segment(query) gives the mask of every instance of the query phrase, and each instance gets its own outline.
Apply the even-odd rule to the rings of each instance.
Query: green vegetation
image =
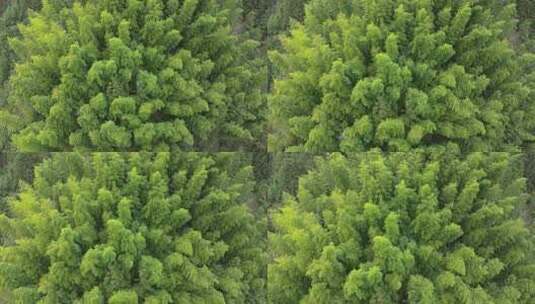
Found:
[[[0,10],[1,14],[0,19],[0,110],[7,103],[7,99],[9,95],[8,79],[13,71],[13,67],[15,59],[15,55],[9,46],[9,39],[19,36],[19,32],[16,25],[23,22],[27,19],[27,14],[29,9],[37,10],[40,6],[41,0],[17,0],[10,2],[8,6],[7,3],[0,2]],[[7,150],[10,132],[4,122],[5,116],[0,114],[0,152]]]
[[[0,0],[0,303],[41,304],[174,304],[534,304],[535,282],[535,0]]]
[[[465,159],[453,154],[434,155],[413,152],[383,155],[378,153],[358,153],[345,157],[340,154],[334,154],[318,159],[315,169],[300,179],[299,189],[296,197],[287,197],[281,211],[274,216],[275,231],[270,238],[270,246],[275,260],[269,265],[269,296],[272,303],[527,303],[535,297],[535,265],[533,236],[516,213],[525,201],[525,180],[518,175],[516,156],[507,153],[469,154]]]
[[[29,25],[20,27],[22,38],[13,40],[12,45],[20,61],[11,78],[10,112],[2,115],[16,133],[13,137],[14,143],[20,151],[63,151],[72,149],[98,151],[165,150],[223,150],[254,146],[262,128],[263,103],[253,62],[247,56],[256,43],[242,40],[231,32],[232,0],[223,6],[212,0],[162,1],[122,1],[100,0],[95,1],[76,1],[71,8],[57,9],[52,1],[44,1],[43,10],[31,17]]]
[[[9,197],[17,193],[21,184],[31,182],[33,178],[33,174],[34,166],[47,156],[46,153],[16,153],[13,152],[9,153],[0,153],[0,214],[8,210],[6,202]]]
[[[283,41],[284,50],[270,55],[282,74],[276,81],[271,102],[271,123],[274,130],[269,143],[270,151],[305,151],[310,152],[333,151],[358,152],[377,147],[385,151],[408,151],[416,147],[455,143],[464,151],[496,151],[513,150],[524,142],[533,140],[533,105],[530,98],[530,87],[522,83],[522,70],[516,53],[506,40],[506,36],[514,10],[512,6],[507,6],[498,14],[476,1],[379,0],[335,1],[311,1],[303,25],[297,26]]]
[[[292,22],[302,22],[304,18],[305,8],[305,4],[310,0],[279,0],[273,8],[273,13],[270,17],[268,21],[268,30],[271,35],[283,33],[290,29]]]
[[[10,289],[14,302],[20,303],[181,303],[255,303],[263,301],[264,265],[262,222],[257,222],[245,204],[252,196],[251,167],[245,165],[239,154],[218,154],[214,156],[190,153],[163,153],[157,154],[139,153],[117,154],[111,153],[84,155],[60,152],[37,167],[32,185],[25,186],[16,199],[11,201],[10,217],[0,216],[0,225],[6,246],[0,249],[0,286]]]

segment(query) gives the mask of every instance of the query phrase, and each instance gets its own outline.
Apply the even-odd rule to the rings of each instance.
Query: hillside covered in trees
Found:
[[[0,303],[77,304],[241,304],[533,304],[535,297],[535,1],[526,0],[0,0]]]

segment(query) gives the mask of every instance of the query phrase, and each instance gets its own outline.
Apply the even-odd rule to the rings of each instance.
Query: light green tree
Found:
[[[39,9],[41,0],[17,0],[4,3],[0,0],[0,87],[0,107],[5,106],[9,94],[8,81],[9,77],[12,72],[14,63],[15,55],[9,47],[8,39],[19,36],[17,24],[27,21],[27,14],[30,9]],[[9,134],[13,131],[8,125],[7,116],[0,113],[0,151],[6,151],[9,147]]]
[[[89,150],[93,151],[172,150],[198,150],[255,148],[262,127],[263,103],[255,60],[249,56],[257,43],[242,39],[232,33],[232,24],[237,6],[235,1],[195,0],[120,0],[74,1],[71,8],[58,9],[56,1],[45,0],[41,11],[30,18],[29,25],[20,26],[22,38],[10,41],[19,61],[11,79],[10,105],[0,114],[14,131],[13,142],[20,151],[42,151]]]
[[[184,303],[264,303],[264,275],[263,221],[255,218],[247,205],[253,186],[250,167],[242,155],[220,153],[214,156],[194,153],[129,153],[123,154],[109,153],[85,155],[70,153],[58,153],[37,167],[32,185],[28,185],[11,201],[9,214],[0,216],[0,230],[6,241],[0,248],[0,287],[9,290],[12,303],[114,303]]]
[[[517,212],[527,199],[524,190],[525,179],[519,177],[519,157],[508,153],[472,154],[462,158],[456,153],[436,154],[417,152],[383,154],[371,152],[350,154],[347,158],[338,153],[319,158],[314,169],[300,179],[297,197],[287,196],[282,209],[273,215],[274,231],[269,237],[273,258],[268,269],[268,295],[271,303],[333,304],[388,303],[466,304],[471,303],[531,303],[535,295],[535,268],[533,236]]]
[[[269,150],[304,151],[310,152],[331,151],[357,152],[376,147],[386,151],[406,151],[418,147],[455,143],[464,151],[507,151],[533,139],[533,102],[529,96],[531,88],[522,81],[523,67],[518,55],[510,46],[506,36],[511,31],[514,5],[502,6],[499,12],[479,1],[419,0],[312,0],[307,6],[304,24],[295,27],[289,36],[282,40],[284,50],[270,54],[280,74],[276,80],[270,104],[270,119],[273,131],[269,139]]]

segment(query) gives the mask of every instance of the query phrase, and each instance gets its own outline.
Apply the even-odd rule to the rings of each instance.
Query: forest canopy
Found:
[[[281,210],[273,216],[274,230],[269,239],[273,258],[268,271],[268,284],[269,296],[273,303],[508,303],[527,303],[535,297],[534,280],[535,272],[534,237],[516,213],[526,201],[525,180],[519,175],[517,157],[509,153],[471,154],[465,157],[448,154],[434,155],[418,152],[382,154],[371,152],[350,154],[346,157],[337,153],[318,158],[315,168],[301,178],[296,197],[286,197]]]
[[[168,150],[225,150],[256,145],[253,139],[260,136],[264,102],[259,87],[259,82],[263,75],[259,73],[254,60],[248,56],[257,43],[239,37],[232,33],[233,0],[220,4],[212,0],[163,1],[159,0],[143,1],[139,0],[125,1],[100,0],[94,1],[75,1],[69,6],[45,0],[41,11],[30,16],[29,25],[20,25],[21,38],[14,38],[10,42],[19,60],[11,78],[8,112],[4,111],[2,116],[14,131],[13,142],[20,151],[61,151],[74,149],[95,151]]]
[[[435,304],[533,304],[535,292],[535,0],[0,0],[0,303],[35,304]]]
[[[0,224],[4,246],[0,250],[0,287],[11,289],[13,302],[22,303],[172,303],[255,303],[262,298],[264,264],[262,222],[256,221],[247,204],[253,187],[250,177],[252,171],[246,157],[240,154],[218,154],[214,156],[190,153],[133,153],[121,154],[109,153],[84,155],[71,153],[59,153],[35,168],[35,180],[10,201],[10,216],[0,215]]]
[[[407,151],[416,147],[454,143],[466,151],[501,151],[514,149],[525,142],[533,140],[533,119],[532,86],[522,81],[524,73],[518,55],[507,40],[515,10],[513,5],[503,6],[499,14],[483,1],[369,0],[343,1],[318,1],[311,1],[307,9],[304,23],[294,27],[289,36],[282,38],[283,50],[272,52],[271,57],[280,74],[276,79],[270,104],[272,132],[269,143],[269,151],[310,152],[334,151],[361,152],[378,147],[386,151]]]

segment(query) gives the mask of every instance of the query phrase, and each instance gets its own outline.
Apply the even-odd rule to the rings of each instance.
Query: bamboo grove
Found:
[[[388,304],[532,304],[535,300],[535,2],[527,0],[0,0],[0,303],[43,304]]]

